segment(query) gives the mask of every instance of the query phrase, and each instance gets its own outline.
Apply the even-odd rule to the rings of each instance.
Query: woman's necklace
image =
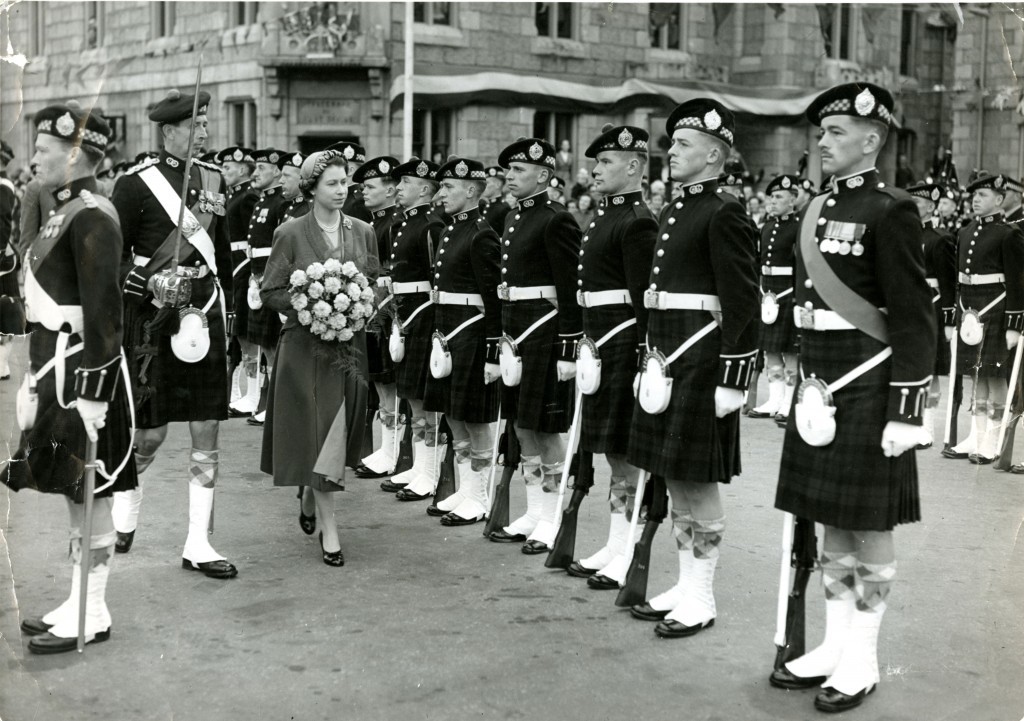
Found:
[[[341,215],[339,214],[336,222],[332,225],[326,225],[321,222],[317,219],[318,224],[324,232],[331,234],[337,233],[341,223]]]

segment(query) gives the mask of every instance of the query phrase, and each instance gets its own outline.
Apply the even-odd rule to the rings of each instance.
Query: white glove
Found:
[[[946,342],[950,342],[956,329],[952,326],[944,326],[944,331]]]
[[[1021,331],[1007,330],[1005,336],[1008,350],[1013,350],[1015,349],[1021,336]]]
[[[562,382],[572,380],[576,374],[576,366],[575,362],[563,361],[557,361],[557,369],[558,381]]]
[[[900,456],[905,452],[929,441],[928,435],[923,427],[896,421],[888,421],[883,431],[881,445],[884,456],[894,458]]]
[[[641,378],[641,373],[637,372],[634,377],[632,386],[634,399],[636,399],[638,396]]]
[[[740,409],[744,401],[744,392],[737,389],[727,388],[719,386],[715,391],[715,410],[717,418],[722,418],[731,413]]]
[[[490,384],[498,380],[501,376],[500,369],[500,365],[496,363],[491,363],[485,363],[484,372],[484,376],[485,384]]]
[[[88,437],[91,442],[98,442],[98,430],[104,428],[108,406],[108,402],[95,401],[82,398],[77,398],[76,407],[82,419]]]

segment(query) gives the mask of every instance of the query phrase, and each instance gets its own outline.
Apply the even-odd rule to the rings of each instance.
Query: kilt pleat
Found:
[[[739,411],[720,419],[716,417],[714,403],[720,347],[720,331],[716,329],[688,350],[668,368],[673,381],[670,404],[664,413],[656,415],[648,414],[636,401],[627,457],[631,464],[669,479],[711,483],[727,483],[741,472],[739,445]],[[703,311],[662,311],[649,314],[648,345],[669,355],[683,342],[712,320],[711,314]]]
[[[759,334],[759,347],[762,352],[775,353],[796,353],[798,336],[794,321],[794,293],[791,292],[778,300],[779,311],[778,316],[774,323],[770,324],[761,323]],[[764,276],[762,280],[762,288],[767,291],[779,293],[792,287],[793,280],[791,276]]]
[[[596,393],[582,397],[582,422],[580,448],[591,453],[627,454],[635,404],[631,385],[637,368],[637,331],[635,325],[625,329],[606,342],[598,351],[601,361],[601,382]],[[604,334],[634,315],[629,306],[603,306],[583,310],[585,334],[596,343]]]
[[[980,319],[983,325],[983,339],[978,346],[967,346],[961,339],[957,345],[957,369],[960,374],[973,374],[976,369],[979,377],[1004,377],[1007,365],[1013,361],[1006,346],[1005,298],[987,311]],[[1004,287],[1000,284],[977,286],[962,286],[960,292],[960,302],[963,308],[980,311],[999,295],[1004,292]]]
[[[279,313],[265,306],[258,309],[249,309],[245,331],[245,339],[254,344],[264,348],[276,348],[282,327]]]
[[[558,321],[556,316],[543,324],[518,346],[522,361],[522,380],[517,387],[502,386],[501,417],[514,420],[518,427],[545,433],[565,433],[571,424],[575,389],[575,381],[557,381],[558,339]],[[545,299],[502,304],[502,327],[504,332],[515,338],[553,308]]]
[[[428,307],[419,313],[412,323],[402,328],[405,341],[405,354],[403,360],[394,364],[396,381],[398,397],[409,400],[423,400],[426,389],[426,382],[429,372],[428,368],[431,336],[434,326],[434,307]],[[428,300],[427,294],[423,293],[404,295],[397,299],[399,318],[408,318],[417,308]]]
[[[452,359],[452,372],[447,378],[434,379],[428,372],[424,402],[425,410],[443,413],[454,419],[469,423],[490,423],[497,419],[501,380],[490,384],[484,384],[484,369],[486,358],[486,338],[482,319],[461,331],[447,343]],[[436,310],[436,327],[438,331],[447,334],[463,322],[480,312],[474,307],[454,306],[439,306]]]
[[[914,453],[908,452],[896,458],[888,458],[882,453],[881,438],[886,423],[891,360],[887,360],[834,394],[836,429],[835,439],[825,447],[811,447],[803,441],[796,430],[795,413],[791,411],[786,429],[775,504],[777,508],[834,527],[847,530],[891,530],[895,525],[920,520],[917,465]],[[832,382],[881,350],[884,345],[857,331],[805,332],[802,337],[800,361],[801,378],[813,373],[825,382]]]

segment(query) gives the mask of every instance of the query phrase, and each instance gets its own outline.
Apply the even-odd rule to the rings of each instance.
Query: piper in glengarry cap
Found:
[[[152,463],[171,422],[188,422],[191,437],[188,534],[182,556],[183,569],[198,570],[212,578],[232,578],[238,570],[211,546],[208,538],[218,469],[218,422],[227,418],[225,311],[232,311],[232,272],[230,239],[227,232],[225,190],[219,167],[190,158],[200,153],[208,136],[209,93],[200,90],[196,96],[173,91],[151,109],[149,119],[157,124],[165,147],[156,157],[148,158],[129,169],[116,185],[111,199],[119,214],[124,240],[121,268],[125,301],[125,346],[128,350],[137,417],[136,460],[141,473]],[[134,540],[142,487],[130,496],[117,494],[113,518],[119,534],[118,551],[127,552]],[[178,229],[183,191],[186,205],[180,235]],[[191,290],[185,299],[183,289]]]
[[[758,293],[756,267],[756,230],[740,201],[717,185],[734,138],[734,114],[714,99],[696,99],[676,107],[667,121],[666,132],[674,141],[668,155],[676,197],[663,213],[644,300],[648,313],[646,348],[637,383],[638,393],[627,458],[631,464],[665,478],[671,496],[673,532],[677,545],[680,574],[677,586],[630,610],[639,619],[659,622],[654,632],[665,638],[687,637],[713,625],[716,617],[713,581],[726,519],[718,487],[740,473],[740,410],[756,359]]]
[[[775,505],[780,509],[825,526],[821,559],[826,601],[826,634],[821,646],[781,665],[770,677],[771,685],[789,690],[824,686],[814,706],[825,713],[855,708],[880,681],[876,651],[879,628],[896,572],[893,527],[920,519],[916,460],[912,449],[923,440],[922,417],[934,363],[935,317],[924,269],[919,212],[908,194],[881,181],[874,165],[888,134],[893,110],[893,95],[872,83],[852,83],[831,88],[812,102],[805,115],[822,129],[819,142],[824,177],[832,176],[828,192],[813,199],[801,222],[795,279],[797,326],[801,328],[800,355],[801,385],[787,425]]]
[[[17,399],[17,420],[23,432],[18,449],[0,473],[0,481],[16,491],[25,488],[66,496],[70,518],[70,552],[73,563],[71,596],[58,607],[40,618],[26,618],[20,623],[32,653],[58,653],[76,649],[81,583],[86,582],[85,643],[108,640],[112,621],[104,598],[116,537],[110,515],[112,492],[135,488],[137,477],[133,459],[128,380],[123,373],[121,297],[117,271],[122,245],[116,210],[108,200],[98,195],[94,172],[112,135],[108,125],[97,116],[72,104],[47,107],[34,115],[37,135],[33,162],[42,191],[52,195],[56,207],[39,233],[26,260],[26,308],[30,326],[29,367]],[[87,441],[98,444],[96,457],[103,462],[101,477],[95,488],[90,537],[83,538],[85,527],[83,469],[87,456]],[[88,544],[89,565],[82,577],[83,543]]]

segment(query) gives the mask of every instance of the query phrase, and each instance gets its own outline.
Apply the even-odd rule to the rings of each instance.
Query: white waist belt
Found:
[[[661,292],[647,290],[644,297],[644,304],[646,308],[660,310],[692,310],[721,311],[721,306],[718,296],[706,294],[677,293]]]
[[[272,249],[269,247],[264,248],[252,248],[249,254],[249,258],[256,258],[269,257]]]
[[[391,284],[391,280],[390,276],[381,276],[377,278],[377,287],[382,288],[390,288]]]
[[[483,298],[480,294],[464,293],[455,293],[440,291],[431,291],[431,296],[434,302],[440,305],[475,306],[484,306]]]
[[[795,324],[797,328],[820,331],[837,330],[855,330],[855,326],[844,319],[836,312],[828,310],[815,310],[811,311],[800,307],[794,307]]]
[[[512,302],[524,300],[545,299],[553,300],[557,299],[556,286],[550,286],[511,287],[505,286],[499,286],[497,289],[497,294],[500,299]]]
[[[762,267],[762,275],[767,276],[789,276],[793,275],[793,267],[772,266],[764,265]]]
[[[926,278],[926,283],[931,287],[935,289],[939,289],[939,282],[937,278]]]
[[[615,290],[595,291],[577,291],[577,302],[579,306],[586,308],[590,308],[608,305],[627,304],[631,304],[631,299],[628,291],[624,289],[613,289]]]
[[[960,272],[959,275],[959,283],[966,285],[982,285],[1000,283],[1005,283],[1005,275],[1001,273],[978,274],[972,275]]]
[[[230,247],[231,251],[245,251],[247,247],[247,241],[238,241],[230,243]]]
[[[392,294],[397,295],[420,293],[428,293],[431,289],[430,281],[419,281],[417,282],[392,282],[391,286]]]
[[[203,278],[210,274],[210,268],[205,265],[196,267],[178,266],[183,273],[193,278]],[[146,266],[149,262],[151,258],[137,255],[133,257],[133,263],[138,266]]]

